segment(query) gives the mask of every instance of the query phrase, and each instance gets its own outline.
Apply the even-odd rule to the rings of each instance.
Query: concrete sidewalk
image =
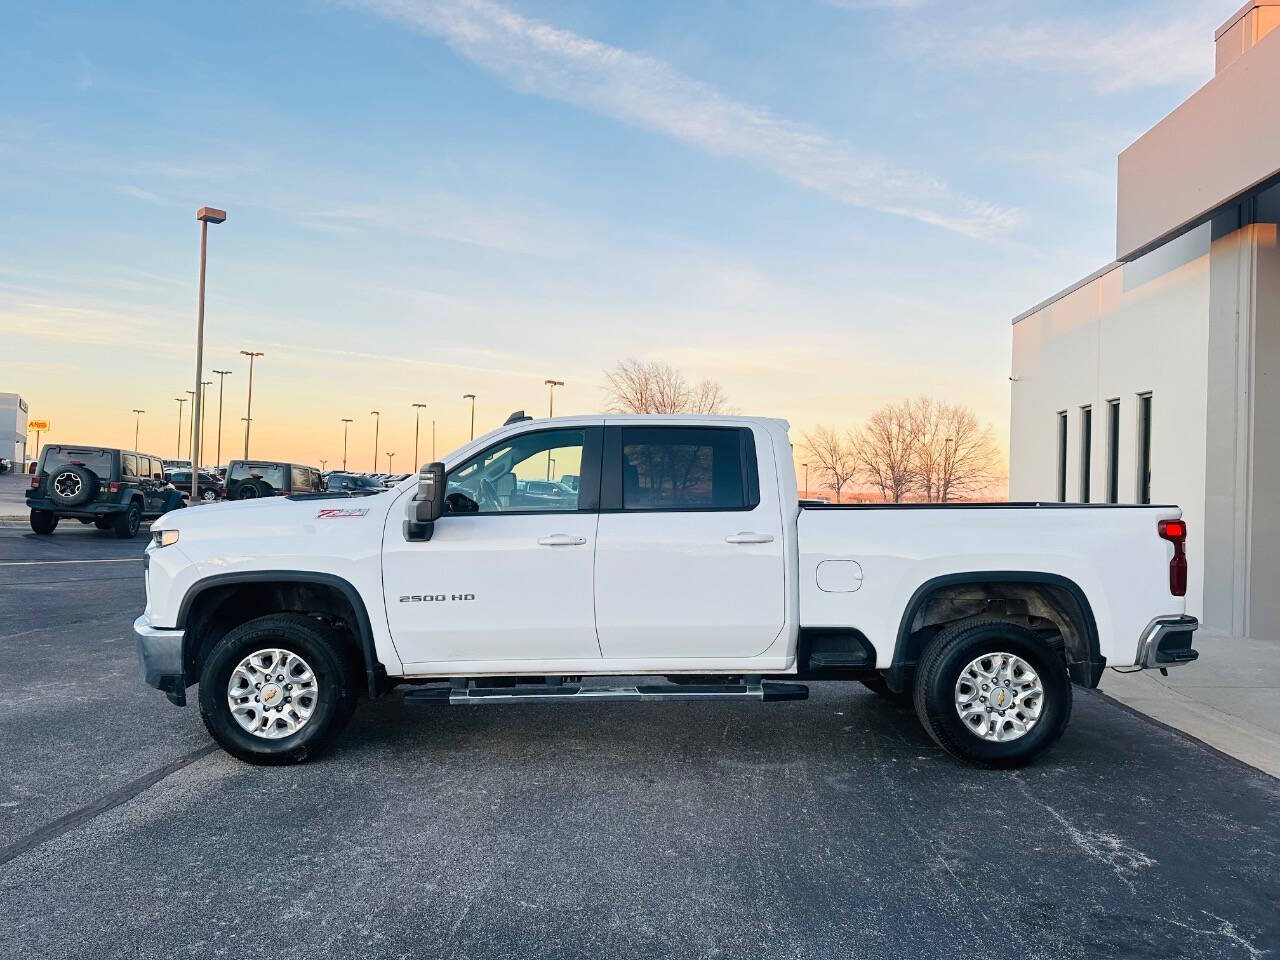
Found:
[[[1101,681],[1099,691],[1111,698],[1276,777],[1280,777],[1280,641],[1230,637],[1200,629],[1193,644],[1201,655],[1197,662],[1170,670],[1167,678],[1152,670],[1129,674],[1108,670]]]

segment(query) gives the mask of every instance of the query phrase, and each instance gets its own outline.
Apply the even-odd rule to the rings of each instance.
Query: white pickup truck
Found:
[[[394,488],[366,497],[312,494],[211,505],[167,514],[154,524],[146,554],[146,609],[134,624],[145,680],[180,705],[197,682],[202,715],[212,736],[232,755],[258,763],[299,762],[314,754],[340,731],[360,698],[406,684],[405,702],[468,705],[541,701],[805,699],[805,680],[856,680],[890,698],[911,702],[932,739],[954,756],[989,767],[1026,764],[1060,738],[1071,712],[1073,682],[1093,688],[1106,667],[1163,669],[1192,661],[1196,619],[1185,614],[1185,527],[1177,507],[1000,503],[838,506],[799,503],[786,422],[753,417],[603,416],[534,420],[519,415]],[[619,686],[587,676],[631,678]]]

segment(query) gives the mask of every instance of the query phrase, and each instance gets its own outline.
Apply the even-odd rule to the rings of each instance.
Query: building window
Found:
[[[1080,502],[1089,503],[1091,499],[1091,487],[1090,482],[1091,462],[1092,424],[1092,407],[1087,405],[1081,408],[1081,465]]]
[[[1137,498],[1137,503],[1146,504],[1151,503],[1151,433],[1152,395],[1149,393],[1139,394],[1139,416]]]
[[[1057,498],[1058,502],[1066,502],[1068,440],[1067,435],[1068,428],[1067,423],[1068,416],[1066,411],[1060,411],[1057,416],[1058,420],[1058,457]]]
[[[1119,399],[1108,400],[1108,456],[1107,479],[1107,503],[1118,503],[1119,475],[1119,458],[1120,442],[1119,438],[1120,422],[1120,403]]]

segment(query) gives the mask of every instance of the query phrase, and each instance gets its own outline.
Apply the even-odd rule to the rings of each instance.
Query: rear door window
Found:
[[[306,492],[312,490],[310,471],[307,468],[295,465],[291,467],[291,476],[292,486],[291,488],[293,492]]]
[[[121,468],[122,476],[127,477],[138,477],[138,459],[136,455],[132,454],[121,454]]]
[[[623,427],[622,432],[622,509],[627,510],[744,510],[754,508],[760,499],[748,482],[747,455],[755,452],[744,449],[744,430],[738,428],[686,427]]]

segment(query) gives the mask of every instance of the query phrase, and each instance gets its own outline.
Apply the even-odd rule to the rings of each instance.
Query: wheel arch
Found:
[[[1060,636],[1072,681],[1095,688],[1104,668],[1095,616],[1085,593],[1075,581],[1058,574],[1036,571],[994,571],[970,571],[935,577],[922,583],[912,594],[906,606],[897,632],[892,662],[886,677],[888,685],[898,693],[908,690],[921,654],[935,632],[946,624],[978,614],[1001,616],[990,607],[1001,606],[1012,623],[1014,616],[1007,611],[1011,604],[1027,609],[1016,616],[1028,616],[1051,623]]]
[[[376,696],[386,672],[377,655],[370,618],[364,601],[356,587],[349,581],[333,574],[307,571],[273,570],[237,572],[214,575],[200,580],[186,592],[179,607],[176,628],[185,630],[183,655],[184,673],[193,682],[220,626],[235,625],[268,613],[290,611],[330,614],[349,624],[365,674],[370,697]],[[233,601],[241,602],[236,615],[227,617],[227,605]]]

